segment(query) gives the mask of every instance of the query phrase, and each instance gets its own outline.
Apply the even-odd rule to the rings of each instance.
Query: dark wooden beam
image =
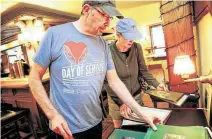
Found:
[[[57,10],[48,8],[41,6],[31,4],[23,3],[19,3],[11,7],[7,10],[2,13],[1,16],[1,25],[3,26],[12,21],[14,21],[14,20],[24,16],[29,16],[40,17],[50,19],[54,19],[54,22],[59,22],[60,24],[62,20],[63,22],[63,23],[77,20],[79,17],[79,15],[72,14],[70,13],[64,12]]]

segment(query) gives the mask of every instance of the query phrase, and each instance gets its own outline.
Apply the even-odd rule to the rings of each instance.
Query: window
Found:
[[[154,57],[166,57],[165,47],[165,43],[163,29],[161,24],[157,24],[159,25],[150,26],[151,44],[152,44],[152,45]]]

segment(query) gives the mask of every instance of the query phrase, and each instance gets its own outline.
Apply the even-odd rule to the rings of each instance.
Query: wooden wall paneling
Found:
[[[175,20],[185,16],[191,13],[191,9],[186,7],[186,5],[187,7],[189,3],[188,3],[181,7],[177,8],[176,7],[180,6],[178,5],[174,5],[174,8],[173,5],[171,6],[172,3],[170,3],[165,6],[168,6],[169,9],[168,10],[164,10],[163,8],[164,8],[166,7],[162,7],[161,11],[162,10],[163,21],[164,25],[172,22],[175,21]],[[187,2],[183,1],[181,2],[185,3]],[[182,3],[181,5],[183,5]]]
[[[33,124],[38,125],[39,125],[38,118],[39,120],[38,110],[37,109],[33,104],[32,99],[26,98],[18,98],[16,99],[17,105],[17,107],[22,108],[26,108],[30,109],[30,110],[32,117]]]
[[[15,99],[13,98],[6,97],[1,99],[2,103],[6,103],[11,104],[14,106],[12,107],[17,107],[17,103]]]
[[[20,88],[8,89],[4,88],[0,91],[2,92],[2,96],[1,101],[4,103],[8,103],[13,105],[13,107],[23,108],[27,108],[30,109],[30,110],[32,117],[33,124],[40,129],[45,132],[48,128],[46,125],[46,121],[44,113],[39,109],[39,107],[36,102],[29,88]],[[47,82],[45,83],[45,87],[49,92],[49,82]]]
[[[48,120],[44,113],[34,98],[30,89],[29,92],[31,96],[32,103],[35,111],[36,111],[37,117],[36,117],[39,128],[40,130],[41,128],[42,132],[47,132],[49,127],[48,126]],[[44,84],[43,82],[43,85],[45,89],[46,92],[49,93],[50,87],[50,86],[49,82],[45,82]]]
[[[2,88],[1,89],[1,97],[6,97],[13,96],[15,92],[16,91],[12,89]]]
[[[195,23],[196,23],[201,20],[204,16],[205,15],[209,12],[210,12],[212,16],[212,1],[195,1],[194,4],[194,13]]]
[[[190,83],[184,84],[184,83],[183,79],[179,76],[174,74],[173,72],[173,68],[175,59],[176,56],[183,55],[185,54],[190,56],[194,64],[196,63],[195,59],[196,59],[194,44],[193,32],[192,23],[192,12],[191,3],[184,1],[178,2],[180,1],[173,1],[168,3],[161,7],[161,12],[163,19],[164,23],[163,24],[165,40],[166,46],[167,60],[169,79],[170,87],[172,91],[176,91],[188,93],[193,93],[197,91],[197,84],[195,83]],[[193,74],[189,77],[195,77],[196,75],[197,74]]]
[[[29,92],[29,88],[24,88],[22,89],[16,89],[16,97],[23,97],[30,98],[31,96],[31,94]]]

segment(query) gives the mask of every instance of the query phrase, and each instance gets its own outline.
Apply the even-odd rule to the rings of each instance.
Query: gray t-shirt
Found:
[[[100,101],[99,97],[105,76],[107,70],[114,69],[114,64],[112,60],[110,50],[108,46],[102,37],[94,38],[80,33],[74,26],[72,22],[52,27],[48,29],[43,41],[41,41],[40,46],[34,58],[34,62],[44,67],[50,67],[50,99],[55,107],[63,116],[67,121],[72,133],[76,133],[84,131],[91,128],[99,123],[102,119],[102,113],[100,105]]]

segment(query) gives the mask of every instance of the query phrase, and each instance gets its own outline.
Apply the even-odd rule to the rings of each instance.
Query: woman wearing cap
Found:
[[[134,20],[130,18],[126,18],[119,20],[119,21],[116,26],[116,33],[117,39],[110,47],[112,56],[116,69],[117,73],[120,78],[137,101],[141,104],[141,88],[140,84],[138,80],[138,73],[141,72],[148,84],[153,86],[159,90],[167,90],[164,84],[160,84],[152,75],[148,70],[145,64],[145,63],[140,44],[134,42],[134,40],[140,39],[141,35],[138,30],[136,26],[136,24]],[[116,128],[120,128],[122,123],[122,118],[125,117],[129,117],[127,116],[131,114],[131,109],[126,106],[113,92],[106,80],[105,88],[108,94],[109,112],[113,120],[114,126]],[[139,54],[139,58],[138,60],[138,56]]]

